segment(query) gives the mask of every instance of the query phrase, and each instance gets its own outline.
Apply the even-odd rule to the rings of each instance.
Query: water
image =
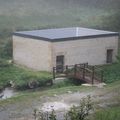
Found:
[[[1,94],[0,92],[0,100],[3,99],[12,98],[10,97],[15,96],[16,92],[15,93],[14,89],[10,88],[5,88],[2,92]]]

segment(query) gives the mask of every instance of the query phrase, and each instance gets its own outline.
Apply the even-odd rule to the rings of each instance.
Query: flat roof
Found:
[[[50,41],[52,42],[57,41],[77,39],[83,38],[87,38],[102,37],[111,36],[115,36],[117,35],[118,37],[119,33],[117,32],[113,32],[101,30],[92,29],[79,27],[72,27],[70,28],[64,28],[48,29],[38,30],[26,31],[22,31],[13,33],[13,35],[25,37],[37,39]]]

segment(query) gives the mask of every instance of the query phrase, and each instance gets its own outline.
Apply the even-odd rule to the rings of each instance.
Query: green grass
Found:
[[[34,81],[38,83],[38,86],[43,86],[47,83],[46,82],[52,79],[52,77],[51,73],[46,72],[42,71],[44,72],[38,72],[23,68],[18,67],[12,64],[11,65],[5,66],[1,66],[0,69],[0,87],[2,88],[8,85],[9,85],[10,81],[13,81],[14,85],[15,83],[15,88],[18,89],[27,89],[29,87],[28,84],[30,81]]]
[[[95,112],[94,117],[90,120],[120,120],[120,106],[116,107],[113,107],[102,110],[101,110],[97,112]]]
[[[40,99],[42,97],[46,97],[44,96],[50,97],[55,95],[59,95],[64,94],[69,92],[67,91],[75,92],[79,91],[82,92],[86,92],[90,91],[89,92],[94,90],[97,88],[93,87],[89,87],[79,86],[72,85],[70,86],[64,86],[59,88],[57,87],[44,87],[36,89],[31,90],[19,91],[17,96],[15,96],[11,98],[9,98],[5,100],[0,101],[0,106],[4,105],[3,106],[10,104],[19,103],[21,102],[22,104],[22,102],[25,103],[29,101],[31,101],[31,102],[35,100]]]
[[[107,83],[111,83],[117,81],[119,81],[120,79],[120,64],[119,63],[115,63],[113,64],[105,65],[101,67],[104,71],[104,81]]]
[[[29,69],[18,67],[12,64],[6,64],[5,60],[3,63],[3,60],[0,69],[0,87],[1,89],[6,86],[9,85],[10,81],[13,81],[14,85],[15,83],[15,87],[16,89],[20,89],[22,90],[27,89],[29,88],[28,83],[31,81],[35,81],[35,83],[38,83],[38,87],[41,86],[45,86],[46,82],[52,79],[52,74],[47,72],[37,72]],[[102,68],[104,71],[104,81],[107,83],[112,83],[116,81],[119,81],[120,79],[120,64],[114,63],[116,64],[106,65],[102,66]],[[74,85],[72,82],[72,81],[66,79],[66,80],[53,85],[52,88],[62,88],[62,87]]]

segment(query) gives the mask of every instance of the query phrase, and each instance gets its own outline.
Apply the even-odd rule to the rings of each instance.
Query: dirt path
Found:
[[[77,105],[79,104],[81,99],[89,95],[92,97],[93,101],[97,103],[100,107],[106,107],[106,101],[109,101],[109,104],[111,98],[118,95],[120,93],[115,92],[111,93],[112,92],[108,93],[104,92],[105,91],[101,88],[95,88],[95,89],[88,91],[82,91],[78,90],[77,92],[66,91],[68,92],[60,95],[55,94],[52,96],[43,96],[36,98],[38,99],[32,99],[34,100],[29,102],[29,101],[22,104],[23,103],[16,103],[0,107],[0,120],[33,120],[33,112],[34,108],[36,108],[45,111],[49,111],[53,108],[57,111],[63,111],[67,110],[73,105]]]

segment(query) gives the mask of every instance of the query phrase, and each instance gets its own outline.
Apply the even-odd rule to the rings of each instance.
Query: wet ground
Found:
[[[14,96],[18,93],[16,92],[15,91],[13,88],[8,87],[4,89],[0,94],[0,100],[10,98],[13,96]]]
[[[82,100],[82,98],[87,96],[88,95],[94,95],[94,93],[92,92],[74,92],[68,91],[67,93],[59,95],[54,94],[54,95],[50,97],[48,96],[43,96],[39,97],[36,99],[33,98],[33,101],[29,100],[24,102],[25,103],[21,102],[23,103],[20,102],[9,104],[5,106],[0,106],[0,120],[34,120],[33,115],[33,110],[35,109],[42,110],[44,112],[50,112],[53,108],[56,112],[57,114],[57,118],[58,116],[59,120],[62,120],[63,116],[63,115],[65,112],[65,111],[69,110],[70,107],[74,105],[78,105],[80,101],[81,98]],[[8,90],[7,88],[6,90]]]
[[[73,105],[79,105],[81,99],[88,96],[89,95],[91,96],[93,101],[97,103],[99,107],[103,107],[101,108],[107,107],[108,104],[112,104],[109,102],[115,102],[114,99],[112,100],[114,101],[110,101],[111,98],[115,98],[114,96],[118,96],[120,93],[120,92],[117,93],[116,91],[112,93],[113,92],[109,92],[109,93],[104,91],[103,88],[97,88],[97,87],[92,90],[83,91],[79,90],[75,92],[69,91],[66,92],[68,93],[61,94],[59,95],[55,94],[51,96],[39,96],[35,98],[29,99],[26,101],[22,102],[19,100],[20,101],[15,103],[9,104],[8,104],[5,106],[0,106],[0,120],[34,120],[33,115],[33,110],[36,109],[42,110],[44,112],[49,112],[53,109],[55,109],[59,118],[59,120],[63,120],[62,119],[61,115]],[[6,90],[7,92],[7,89]]]

